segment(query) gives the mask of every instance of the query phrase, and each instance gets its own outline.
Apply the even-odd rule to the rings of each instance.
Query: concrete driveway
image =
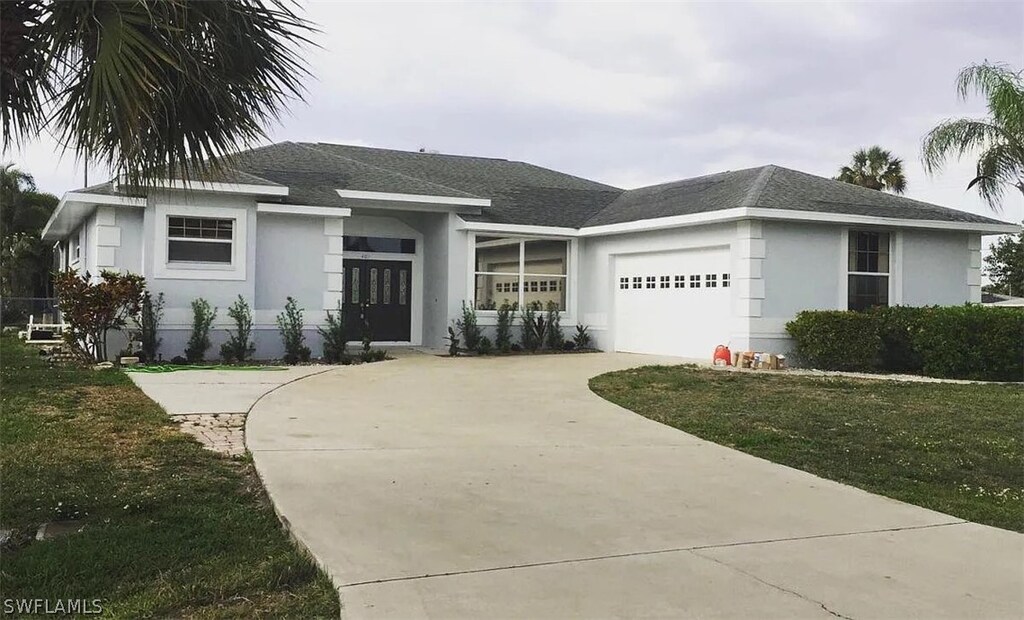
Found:
[[[383,363],[341,368],[284,386],[259,400],[247,420],[247,443],[277,509],[340,586],[344,615],[355,618],[492,618],[719,617],[856,618],[1021,617],[1024,612],[1024,537],[870,494],[697,439],[608,403],[587,390],[587,379],[602,372],[660,361],[651,357],[617,354],[471,359],[450,359],[421,354]]]

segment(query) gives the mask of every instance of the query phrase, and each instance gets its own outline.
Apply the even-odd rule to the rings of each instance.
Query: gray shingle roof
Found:
[[[289,187],[286,203],[331,206],[349,206],[336,192],[340,189],[492,199],[479,215],[463,215],[466,220],[577,228],[746,207],[983,224],[1006,224],[997,220],[852,185],[773,165],[720,173],[629,190],[623,189],[522,162],[493,158],[402,151],[334,144],[282,142],[246,151],[226,159],[223,173],[206,180]],[[108,193],[115,191],[108,183],[81,191]]]
[[[721,173],[625,191],[612,203],[586,221],[586,227],[679,215],[708,212],[737,207],[749,207],[872,216],[877,217],[993,224],[1004,224],[998,220],[853,185],[773,165]]]

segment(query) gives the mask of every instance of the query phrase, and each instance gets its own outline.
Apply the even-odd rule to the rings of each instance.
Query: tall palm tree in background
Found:
[[[878,146],[873,146],[868,149],[860,149],[854,153],[850,164],[841,168],[836,180],[880,191],[888,191],[898,194],[904,193],[907,185],[900,158],[894,158],[890,152]]]
[[[50,270],[52,262],[51,247],[39,239],[39,233],[59,201],[57,197],[51,194],[37,192],[33,176],[9,164],[0,167],[0,296],[5,302],[1,312],[6,316],[11,309],[6,302],[11,297],[48,297],[50,293]]]
[[[984,63],[965,67],[958,75],[957,84],[959,97],[964,101],[973,92],[986,98],[989,117],[984,119],[953,119],[944,121],[925,136],[922,146],[922,160],[927,173],[939,172],[948,159],[959,159],[970,152],[980,152],[977,162],[976,175],[966,188],[977,187],[979,193],[993,211],[1000,212],[1005,189],[1013,186],[1024,194],[1024,81],[1020,72],[1014,72],[1006,65]]]
[[[103,164],[132,183],[145,183],[173,171],[189,179],[219,168],[217,156],[237,151],[265,137],[264,124],[278,118],[288,100],[302,97],[301,79],[308,73],[300,50],[313,26],[295,14],[284,0],[231,0],[192,2],[185,0],[96,0],[77,2],[57,0],[5,0],[0,15],[0,93],[4,147],[36,137],[42,130],[50,133],[79,157]]]

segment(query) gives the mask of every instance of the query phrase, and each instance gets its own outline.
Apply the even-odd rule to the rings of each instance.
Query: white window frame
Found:
[[[565,284],[565,307],[560,311],[566,321],[572,322],[575,315],[576,291],[577,276],[576,271],[578,252],[578,241],[573,238],[555,235],[522,235],[486,232],[482,233],[471,232],[468,236],[469,253],[467,287],[467,303],[476,309],[476,279],[478,275],[506,277],[517,276],[517,287],[513,287],[516,294],[519,308],[523,307],[526,292],[524,284],[527,277],[551,279],[561,279]],[[519,243],[519,272],[476,272],[477,261],[476,250],[478,236],[497,237],[504,239],[516,239]],[[539,274],[525,271],[525,244],[529,241],[564,241],[567,245],[565,274]],[[497,310],[477,310],[477,314],[486,317],[497,316]]]
[[[902,271],[903,239],[900,231],[888,229],[875,228],[869,227],[852,227],[844,228],[840,236],[841,249],[839,265],[839,293],[837,303],[837,310],[849,310],[849,275],[884,277],[888,277],[888,306],[894,306],[902,304]],[[851,271],[849,261],[849,247],[850,233],[869,232],[885,233],[889,235],[889,264],[887,272],[869,272]]]
[[[246,280],[246,274],[248,225],[248,210],[244,208],[158,204],[155,209],[154,278],[166,279],[229,280]],[[222,219],[233,219],[232,258],[231,263],[168,261],[168,246],[171,239],[168,234],[168,224],[171,217]]]

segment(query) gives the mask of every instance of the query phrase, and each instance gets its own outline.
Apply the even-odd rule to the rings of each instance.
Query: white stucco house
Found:
[[[477,307],[481,325],[494,325],[494,308],[504,301],[558,303],[567,333],[576,323],[588,325],[599,349],[708,358],[716,345],[781,352],[789,348],[784,324],[803,309],[855,309],[877,304],[958,304],[981,301],[981,235],[1019,232],[1020,226],[769,165],[627,190],[517,161],[326,144],[284,142],[248,151],[231,159],[227,171],[203,183],[170,179],[143,193],[114,182],[66,193],[43,233],[56,246],[61,267],[97,273],[106,268],[143,274],[151,290],[166,295],[161,354],[167,359],[182,352],[190,329],[190,301],[200,296],[219,308],[213,353],[225,336],[227,306],[240,294],[255,308],[257,356],[271,358],[282,352],[274,318],[291,295],[306,309],[309,345],[319,355],[316,327],[339,302],[345,306],[355,341],[360,307],[368,313],[377,343],[442,347],[447,328],[465,302]]]

